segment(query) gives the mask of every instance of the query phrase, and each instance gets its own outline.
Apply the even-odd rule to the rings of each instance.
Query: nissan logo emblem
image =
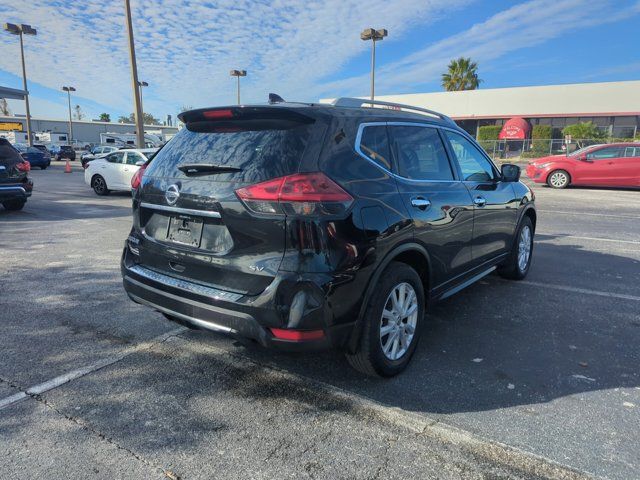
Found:
[[[178,185],[174,184],[169,186],[165,192],[165,198],[168,204],[170,205],[174,205],[177,201],[180,196]]]

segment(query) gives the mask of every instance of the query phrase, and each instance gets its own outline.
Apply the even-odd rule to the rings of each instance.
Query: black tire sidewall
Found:
[[[108,191],[107,187],[106,186],[106,182],[103,177],[99,176],[101,175],[96,175],[92,180],[92,187],[97,195],[106,195]],[[105,185],[102,191],[98,191],[95,184],[98,179],[102,180],[103,184]]]
[[[378,284],[372,293],[365,317],[366,323],[365,327],[367,331],[364,340],[369,344],[365,346],[370,354],[372,364],[379,375],[387,377],[398,374],[406,367],[415,351],[420,338],[424,322],[425,304],[424,290],[421,279],[415,270],[405,264],[393,262],[387,267],[378,280]],[[409,283],[414,288],[418,302],[418,317],[415,334],[408,351],[399,359],[394,361],[387,358],[383,353],[379,337],[380,324],[383,310],[389,295],[394,287],[403,282]]]

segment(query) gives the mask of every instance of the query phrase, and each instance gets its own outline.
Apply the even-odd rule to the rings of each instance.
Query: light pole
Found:
[[[69,145],[72,145],[73,134],[72,117],[71,109],[70,92],[75,92],[76,90],[74,87],[70,86],[64,86],[63,85],[62,90],[67,92],[68,96],[68,102],[69,124],[69,129],[70,133],[69,134],[68,141]]]
[[[371,72],[371,100],[374,100],[375,86],[375,49],[376,41],[381,41],[388,35],[388,31],[385,29],[380,29],[376,30],[372,28],[366,28],[360,35],[362,40],[366,41],[371,40],[372,42]]]
[[[33,141],[31,131],[31,123],[29,101],[29,97],[27,85],[27,80],[24,55],[23,39],[23,35],[37,35],[37,30],[29,25],[23,24],[18,25],[10,23],[4,23],[4,30],[15,35],[19,35],[20,43],[22,65],[23,79],[23,89],[25,92],[25,100],[26,118],[28,142],[28,146],[33,146]]]
[[[245,77],[247,73],[246,70],[231,70],[229,75],[237,77],[237,102],[239,106],[240,104],[240,77]]]
[[[124,0],[126,25],[128,33],[128,41],[129,49],[133,91],[135,108],[134,113],[136,126],[137,148],[144,148],[144,130],[142,112],[142,107],[140,101],[140,93],[137,69],[132,21],[131,15],[130,0]]]
[[[140,89],[140,108],[142,112],[143,120],[143,125],[144,123],[144,113],[143,104],[142,87],[147,87],[150,85],[145,81],[140,81],[139,80],[138,85]]]

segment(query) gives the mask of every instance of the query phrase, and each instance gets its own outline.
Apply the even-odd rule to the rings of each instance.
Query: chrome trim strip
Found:
[[[144,299],[134,294],[128,293],[129,296],[138,303],[143,304],[161,312],[178,318],[184,321],[195,325],[207,330],[231,334],[237,333],[237,331],[230,328],[212,322],[200,320],[163,307]],[[130,279],[128,280],[132,281],[134,280]]]
[[[190,209],[175,207],[149,203],[145,202],[141,202],[140,207],[176,213],[181,213],[186,215],[201,216],[213,218],[221,218],[221,214],[216,211]]]
[[[244,296],[238,293],[228,292],[190,282],[166,275],[154,271],[137,265],[134,265],[126,269],[132,272],[143,277],[151,280],[174,288],[209,297],[215,300],[219,300],[235,302]],[[164,294],[167,292],[161,292]],[[150,288],[152,287],[144,286]]]
[[[12,190],[16,190],[20,191],[25,194],[26,194],[26,190],[22,187],[18,186],[0,186],[0,190],[5,190],[7,191]]]
[[[433,128],[442,128],[436,124],[415,122],[366,122],[359,125],[354,148],[356,153],[368,161],[388,175],[406,182],[425,183],[460,183],[460,180],[430,180],[412,179],[400,176],[392,172],[379,164],[367,156],[360,148],[361,139],[364,128],[371,126],[390,125],[400,125],[417,126]]]

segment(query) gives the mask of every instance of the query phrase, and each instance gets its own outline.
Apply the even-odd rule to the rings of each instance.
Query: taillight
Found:
[[[314,215],[331,216],[340,215],[348,209],[353,201],[353,197],[328,177],[320,172],[289,175],[270,180],[236,190],[236,194],[249,210],[255,213],[273,215],[291,215],[310,216]]]
[[[28,161],[24,160],[21,162],[16,164],[16,168],[20,171],[25,172],[29,172],[31,168],[30,169],[30,164]]]
[[[141,166],[132,178],[131,183],[131,188],[136,191],[139,187],[141,183],[142,177],[147,166],[146,162],[145,164]]]

